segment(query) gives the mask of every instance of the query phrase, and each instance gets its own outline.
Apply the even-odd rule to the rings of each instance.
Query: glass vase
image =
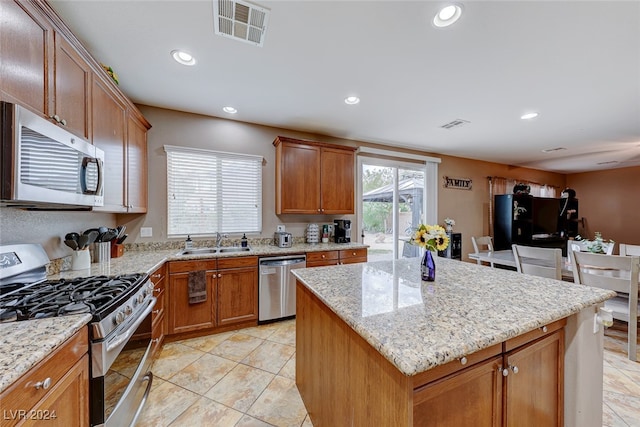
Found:
[[[423,257],[421,267],[421,279],[424,281],[434,281],[435,279],[436,268],[435,263],[431,250],[426,250]]]

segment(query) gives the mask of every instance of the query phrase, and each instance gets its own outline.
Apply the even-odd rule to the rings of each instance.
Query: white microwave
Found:
[[[2,147],[0,152],[1,182],[0,193],[2,205],[39,209],[90,209],[104,204],[103,186],[104,152],[85,140],[74,135],[44,118],[16,104],[2,102],[0,106],[0,123]]]

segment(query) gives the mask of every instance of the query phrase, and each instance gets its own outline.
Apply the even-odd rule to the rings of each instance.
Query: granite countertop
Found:
[[[0,324],[0,393],[7,387],[43,359],[62,343],[90,321],[91,315],[68,316]],[[319,251],[364,248],[369,246],[357,243],[345,244],[323,243],[321,244],[295,244],[290,248],[280,248],[268,245],[260,245],[252,247],[250,252],[189,255],[180,255],[181,249],[163,249],[127,252],[121,257],[113,258],[107,263],[93,263],[88,270],[66,271],[47,277],[52,280],[101,275],[116,275],[138,273],[151,273],[167,261],[247,256],[277,256]]]
[[[76,315],[0,324],[0,392],[4,391],[7,387],[17,380],[25,373],[51,353],[54,349],[61,345],[89,322],[92,316],[88,314]]]
[[[420,258],[397,260],[293,270],[293,274],[334,312],[403,373],[411,376],[499,343],[578,312],[615,296],[614,292],[605,290],[442,258],[436,258],[437,273],[435,282],[420,282]]]
[[[169,261],[203,259],[254,256],[283,256],[310,252],[340,250],[368,248],[368,245],[357,243],[340,244],[332,243],[304,244],[295,244],[290,248],[279,248],[275,246],[267,245],[251,246],[251,250],[247,252],[235,252],[181,255],[182,249],[163,249],[139,251],[128,251],[121,257],[113,258],[107,263],[92,263],[89,269],[75,271],[71,270],[47,277],[50,279],[69,278],[99,275],[114,275],[138,273],[151,273],[165,262]],[[192,249],[198,249],[197,245]]]

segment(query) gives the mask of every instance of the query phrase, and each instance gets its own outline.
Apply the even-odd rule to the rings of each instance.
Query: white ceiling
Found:
[[[421,149],[431,152],[567,173],[640,165],[640,1],[462,1],[463,15],[455,25],[441,30],[430,24],[442,1],[257,1],[271,11],[263,48],[214,35],[212,1],[89,1],[49,0],[52,5],[96,59],[113,67],[120,79],[120,87],[136,103],[357,140]],[[197,66],[189,68],[172,61],[170,50],[185,49],[197,58]],[[439,127],[458,118],[471,122],[450,131]],[[348,106],[342,100],[350,94],[362,98],[360,105]],[[541,116],[528,122],[520,119],[522,113],[539,110]],[[228,105],[238,108],[238,113],[230,116],[221,110]],[[546,154],[540,150],[558,147],[567,149]]]

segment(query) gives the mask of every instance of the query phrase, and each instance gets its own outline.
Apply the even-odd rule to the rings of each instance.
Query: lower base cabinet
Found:
[[[564,425],[564,339],[566,319],[562,319],[492,346],[412,376],[405,375],[335,313],[304,285],[297,281],[296,294],[296,386],[314,425],[395,426],[401,427],[418,426],[456,427],[467,426],[496,427],[503,426],[560,427]]]
[[[166,333],[166,318],[165,311],[167,290],[166,292],[166,266],[164,264],[151,274],[150,278],[154,286],[153,294],[156,298],[156,303],[152,312],[152,324],[151,328],[152,340],[151,358],[155,357],[160,349],[164,341],[164,337]]]
[[[563,378],[564,332],[560,329],[544,337],[516,348],[503,354],[441,378],[415,390],[414,395],[413,425],[422,427],[431,426],[457,426],[472,425],[478,427],[512,426],[511,427],[563,426],[563,395],[564,385]],[[507,343],[503,344],[503,348],[507,347]]]
[[[87,328],[83,328],[46,358],[30,370],[2,393],[0,399],[2,410],[2,426],[24,426],[39,425],[69,427],[84,427],[89,425],[89,381],[88,332]]]
[[[168,290],[168,334],[172,335],[207,330],[213,331],[217,328],[254,321],[258,320],[258,257],[250,256],[248,257],[226,258],[203,260],[171,261],[168,268],[169,273]],[[189,273],[203,271],[206,283],[206,300],[194,303],[189,303]]]
[[[328,251],[308,252],[306,255],[306,267],[312,267],[356,263],[367,262],[367,248],[361,248],[359,249],[353,249]]]

